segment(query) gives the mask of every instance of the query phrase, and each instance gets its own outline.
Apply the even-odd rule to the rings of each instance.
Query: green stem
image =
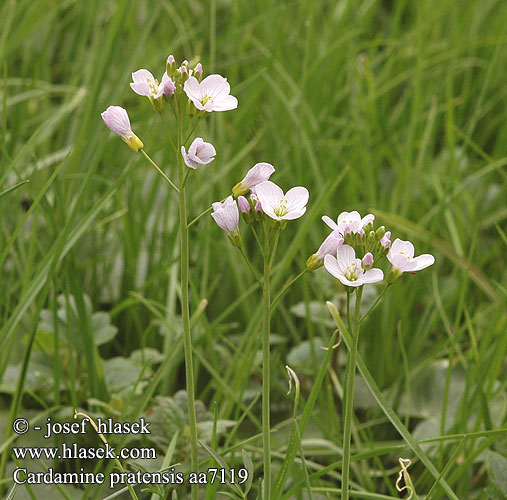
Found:
[[[209,207],[204,211],[193,219],[190,223],[187,224],[187,229],[189,228],[197,222],[204,216],[212,212],[213,211],[213,207]],[[222,203],[224,202],[226,198],[225,198],[220,202]]]
[[[270,308],[270,231],[269,227],[265,225],[264,254],[264,271],[263,294],[263,366],[262,389],[262,422],[263,444],[264,493],[263,500],[270,500],[271,490],[271,464],[270,441]]]
[[[361,317],[359,321],[361,322],[371,313],[381,300],[387,290],[391,284],[392,283],[388,283],[384,288],[375,301],[365,314]]]
[[[347,377],[345,390],[344,409],[343,440],[343,456],[341,498],[343,500],[348,500],[350,494],[349,490],[350,460],[351,430],[353,415],[353,397],[357,354],[360,322],[360,305],[363,288],[361,285],[356,291],[356,296],[354,326],[352,333],[353,337],[351,345],[348,352]],[[350,323],[350,292],[347,296],[348,319]]]
[[[159,173],[175,192],[179,193],[179,189],[176,186],[166,175],[160,168],[143,149],[139,150],[148,161]]]
[[[289,288],[300,278],[307,272],[306,268],[302,271],[285,285],[283,287],[272,302],[271,303],[271,309],[273,309],[278,302]]]
[[[248,268],[258,284],[262,286],[262,284],[257,273],[253,267],[244,249],[244,248],[243,244],[242,246],[238,248]]]
[[[183,331],[187,397],[191,454],[191,464],[190,471],[198,473],[198,466],[197,430],[195,406],[194,381],[192,351],[192,342],[190,324],[189,299],[189,249],[186,207],[186,195],[184,183],[185,175],[185,169],[181,155],[177,154],[179,173],[179,180],[181,188],[179,192],[180,236],[181,280],[181,310]],[[177,115],[178,119],[178,152],[181,148],[182,142],[182,117],[180,104],[178,104],[178,111]],[[196,484],[192,484],[191,489],[191,494],[192,500],[198,500],[198,489]]]
[[[165,129],[166,129],[167,135],[173,149],[177,155],[180,154],[180,151],[176,149],[176,145],[175,145],[171,135],[171,132],[168,125],[166,120],[162,112],[158,111],[160,117]]]

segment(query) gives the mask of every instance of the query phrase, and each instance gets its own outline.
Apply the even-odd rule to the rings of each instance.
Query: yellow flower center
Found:
[[[203,99],[200,101],[203,106],[212,99],[212,97],[208,95],[205,95]]]
[[[277,217],[282,217],[286,215],[288,213],[287,206],[287,200],[283,199],[284,200],[281,200],[279,207],[275,208],[274,211],[275,215],[279,216]]]
[[[344,276],[350,281],[356,281],[358,278],[358,274],[355,261],[347,269]]]

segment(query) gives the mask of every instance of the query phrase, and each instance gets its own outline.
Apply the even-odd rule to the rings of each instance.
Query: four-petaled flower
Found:
[[[363,269],[361,259],[356,258],[354,249],[348,245],[343,245],[338,248],[337,257],[327,254],[324,259],[324,265],[327,271],[339,280],[343,284],[347,286],[356,287],[366,284],[382,281],[383,277],[383,271],[377,268],[373,268],[366,271]]]
[[[210,143],[205,142],[202,138],[196,138],[190,146],[187,153],[184,146],[181,147],[181,153],[185,163],[189,168],[196,169],[199,164],[206,165],[213,161],[216,154],[214,146]]]
[[[174,93],[176,88],[174,83],[170,77],[165,72],[160,83],[155,79],[151,72],[145,69],[141,69],[131,74],[133,81],[130,85],[133,91],[139,95],[148,97],[153,99],[157,99],[163,96],[163,95],[170,96]]]
[[[239,223],[239,212],[238,207],[232,196],[229,196],[223,203],[219,202],[212,203],[213,212],[211,215],[219,227],[228,232],[233,233],[237,231]]]
[[[109,106],[101,115],[102,118],[107,127],[114,133],[122,138],[132,150],[137,151],[145,146],[142,142],[132,131],[129,118],[126,110],[119,106]]]
[[[435,261],[434,257],[430,254],[423,254],[414,258],[414,245],[409,241],[405,241],[397,238],[392,244],[387,256],[394,269],[398,271],[398,275],[404,272],[413,272],[421,270],[432,265]]]
[[[232,191],[234,196],[237,197],[245,194],[259,184],[268,180],[272,174],[276,169],[270,164],[265,162],[261,162],[254,165],[247,173],[243,180],[238,183],[234,186]]]
[[[259,184],[255,187],[255,192],[261,205],[263,212],[271,218],[279,221],[296,219],[302,216],[306,211],[306,205],[309,198],[309,194],[307,189],[300,186],[292,188],[285,195],[279,186],[270,181],[266,181]]]
[[[356,210],[351,212],[343,212],[339,215],[336,224],[329,216],[323,216],[322,219],[330,228],[337,231],[344,236],[351,232],[354,233],[358,233],[360,229],[373,222],[375,218],[373,214],[369,214],[362,218]]]
[[[237,108],[238,102],[236,97],[230,95],[230,86],[226,79],[220,75],[214,74],[206,77],[200,82],[192,75],[185,81],[184,90],[187,96],[193,103],[197,109],[209,112],[216,111],[225,111]]]
[[[325,256],[331,254],[336,254],[339,247],[343,244],[344,240],[341,236],[337,231],[332,231],[326,238],[320,246],[316,253],[312,254],[308,259],[306,263],[307,270],[311,271],[322,267]]]

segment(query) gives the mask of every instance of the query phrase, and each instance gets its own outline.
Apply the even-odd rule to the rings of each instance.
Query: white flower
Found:
[[[387,231],[384,235],[380,241],[380,245],[384,248],[384,250],[390,249],[389,248],[391,244],[390,238],[391,236],[391,232],[389,231]]]
[[[119,106],[109,106],[101,115],[102,118],[107,127],[114,133],[122,138],[132,150],[138,151],[144,146],[142,142],[132,131],[129,118],[126,110]]]
[[[184,146],[181,147],[181,153],[185,163],[189,168],[196,169],[199,164],[206,165],[213,161],[216,154],[215,149],[212,144],[206,142],[201,138],[196,138],[190,146],[187,153]]]
[[[415,272],[426,268],[432,265],[436,259],[430,254],[423,254],[417,257],[414,257],[414,245],[409,241],[405,241],[397,238],[392,244],[387,256],[394,269],[403,272]]]
[[[383,274],[382,270],[375,268],[366,271],[363,269],[361,259],[356,258],[354,249],[348,245],[343,245],[338,248],[337,257],[327,254],[324,259],[324,265],[327,271],[339,280],[343,284],[347,286],[356,287],[366,284],[380,282],[383,278]]]
[[[238,230],[239,220],[239,212],[238,207],[232,196],[229,196],[223,203],[217,202],[212,204],[213,212],[211,215],[219,227],[230,233],[234,233]]]
[[[238,102],[236,98],[230,94],[230,86],[226,79],[220,75],[215,74],[208,76],[200,82],[195,77],[191,76],[185,81],[184,90],[188,97],[194,104],[197,109],[209,112],[216,111],[225,111],[237,108]]]
[[[272,174],[276,169],[270,164],[265,162],[261,162],[254,165],[247,173],[243,180],[236,184],[233,188],[233,195],[237,197],[245,194],[259,184],[268,180]]]
[[[311,271],[322,267],[325,256],[329,254],[336,254],[339,247],[343,244],[344,240],[341,236],[337,231],[333,231],[328,235],[319,248],[316,253],[312,254],[308,259],[306,263],[307,270]]]
[[[307,189],[301,186],[292,188],[285,195],[279,186],[270,181],[266,181],[259,184],[255,187],[255,193],[260,201],[263,212],[271,218],[278,220],[292,220],[301,217],[306,211],[306,207],[309,197],[309,193]]]
[[[157,99],[163,96],[163,95],[170,96],[174,93],[176,87],[173,81],[165,72],[160,83],[155,79],[151,72],[145,69],[141,69],[131,74],[133,81],[130,85],[133,91],[139,95],[148,97],[153,99]]]
[[[343,212],[339,215],[336,224],[329,216],[323,216],[322,219],[330,228],[337,231],[344,236],[350,232],[356,233],[365,226],[373,222],[375,218],[373,214],[369,214],[362,218],[356,210],[351,212]]]
[[[328,236],[321,245],[315,255],[322,261],[326,255],[331,254],[336,254],[339,247],[343,244],[344,240],[337,231],[332,231]]]

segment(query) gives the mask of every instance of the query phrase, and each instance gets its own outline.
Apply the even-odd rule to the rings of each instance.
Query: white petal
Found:
[[[184,86],[184,90],[187,95],[194,103],[198,108],[196,101],[200,103],[203,98],[203,95],[201,91],[201,88],[197,79],[191,76],[185,81]],[[202,107],[197,109],[203,109]]]
[[[297,210],[290,210],[288,213],[281,217],[281,219],[286,220],[293,220],[299,218],[304,215],[306,211],[306,207],[301,208],[303,209]]]
[[[293,211],[301,211],[305,207],[308,202],[309,196],[308,190],[304,187],[299,186],[290,189],[286,194],[285,198],[287,201],[287,209],[289,212]]]
[[[337,231],[338,229],[338,225],[329,217],[325,215],[321,218],[325,223],[329,227],[334,231]]]
[[[132,79],[134,83],[148,82],[148,80],[150,80],[154,83],[155,83],[155,79],[151,72],[146,69],[141,69],[137,71],[132,73]]]
[[[414,260],[411,261],[416,263],[416,268],[413,270],[418,271],[424,269],[430,266],[435,262],[435,258],[430,254],[423,254],[419,256],[413,259]]]
[[[226,79],[220,75],[216,74],[211,75],[203,79],[200,85],[202,90],[203,95],[207,95],[216,98],[230,94],[230,86]]]
[[[360,280],[364,283],[375,283],[383,280],[384,275],[383,274],[382,270],[381,270],[377,268],[372,268],[360,276]]]
[[[274,209],[279,207],[280,202],[283,198],[284,194],[281,188],[274,183],[270,181],[264,181],[256,186],[256,190],[255,191],[257,196],[260,201],[264,211],[266,212],[267,209]]]
[[[343,274],[338,264],[337,259],[333,256],[329,254],[324,257],[324,266],[328,272],[337,278],[338,278],[344,275]]]
[[[138,82],[136,83],[130,83],[130,86],[135,93],[142,96],[148,96],[150,93],[150,88],[147,82]]]
[[[262,162],[256,164],[249,170],[244,178],[241,182],[252,188],[262,182],[267,181],[272,174],[276,169],[269,163]]]
[[[356,260],[355,253],[354,249],[348,245],[343,245],[338,248],[337,255],[338,264],[341,269],[343,274],[345,273],[347,268]]]
[[[213,99],[213,111],[226,111],[236,109],[238,105],[238,101],[237,98],[231,95],[224,96],[220,96]]]

